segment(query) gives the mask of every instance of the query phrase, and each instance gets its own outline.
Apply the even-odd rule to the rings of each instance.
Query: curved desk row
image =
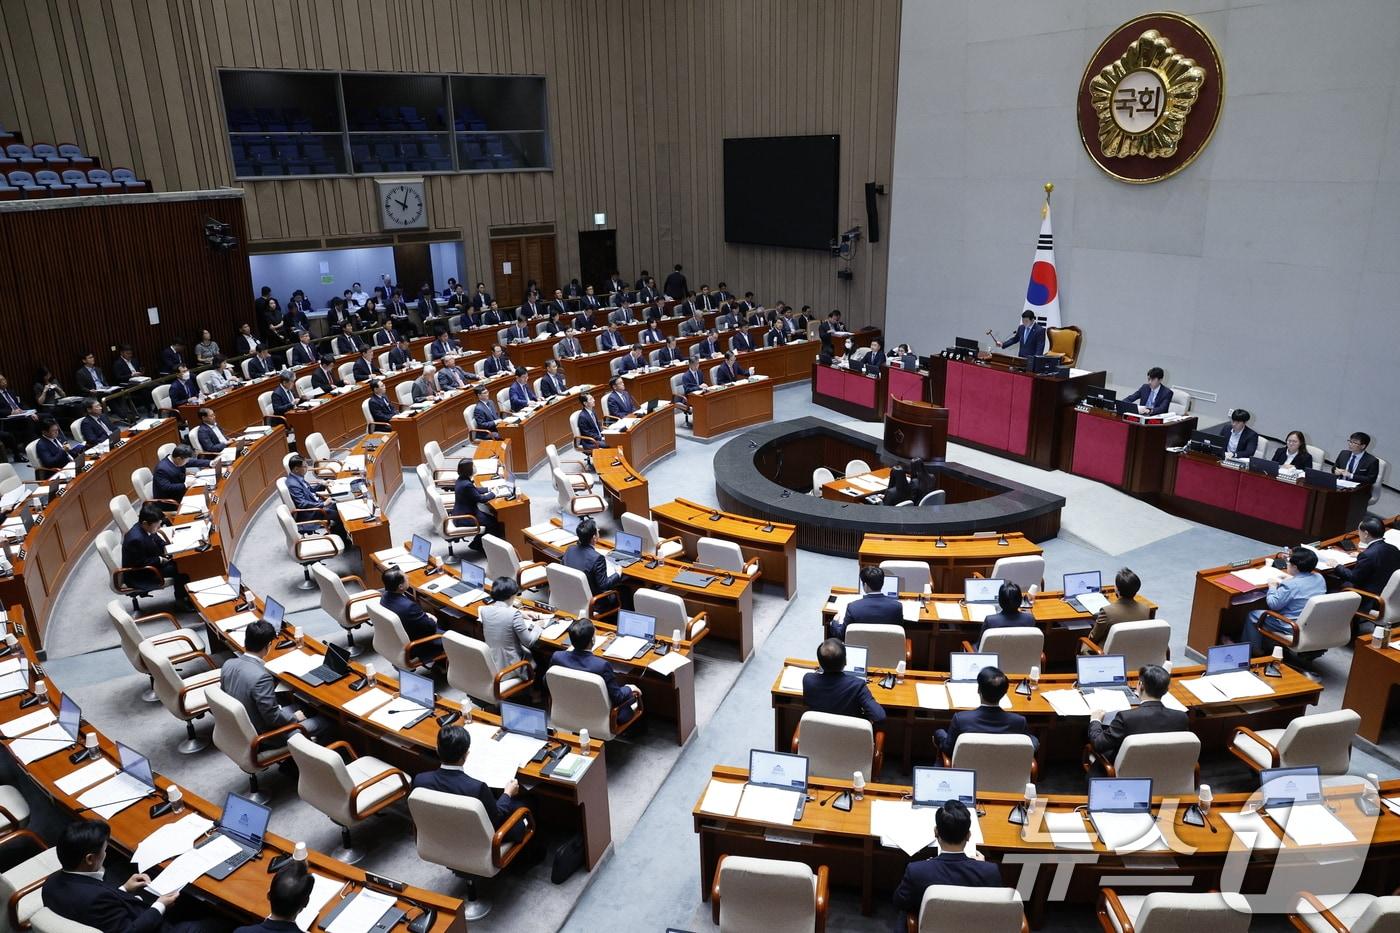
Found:
[[[789,599],[796,593],[797,561],[796,530],[794,525],[774,523],[725,512],[685,499],[680,498],[652,507],[651,516],[657,521],[662,537],[677,536],[682,539],[687,553],[695,554],[698,538],[707,537],[738,543],[746,561],[756,559],[760,562],[763,580],[781,586]]]
[[[624,512],[645,515],[649,512],[649,484],[644,474],[631,465],[623,451],[607,448],[596,448],[589,456],[595,472],[598,476],[611,513],[618,522]]]
[[[962,587],[964,581],[975,574],[990,578],[996,562],[1002,558],[1043,555],[1043,549],[1018,531],[1004,534],[991,533],[942,536],[866,534],[862,539],[858,554],[860,566],[877,565],[886,560],[919,561],[929,566],[933,590],[937,592],[955,592]]]

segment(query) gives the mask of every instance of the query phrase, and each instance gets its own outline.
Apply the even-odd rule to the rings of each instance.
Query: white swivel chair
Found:
[[[73,441],[79,443],[85,443],[81,433],[81,424],[84,416],[71,420],[70,423],[69,434]]]
[[[1028,929],[1021,897],[1016,889],[1004,887],[971,887],[960,885],[930,885],[924,891],[917,919],[911,917],[907,929],[912,933],[930,933],[948,930],[975,930],[993,933],[1025,933]]]
[[[397,384],[394,388],[395,396],[398,403],[401,407],[411,406],[414,402],[413,395],[413,384],[410,380]]]
[[[608,619],[616,615],[617,608],[600,609],[599,604],[616,607],[620,598],[615,590],[609,590],[599,594],[593,594],[588,579],[582,572],[559,563],[547,564],[546,570],[552,606],[566,614],[579,618],[589,618],[595,621]]]
[[[757,557],[746,560],[739,545],[735,542],[707,537],[699,537],[696,544],[698,563],[704,564],[737,574],[744,575],[757,582],[761,574],[761,562]]]
[[[1112,764],[1101,760],[1101,765],[1108,776],[1124,778],[1153,778],[1152,790],[1154,795],[1171,796],[1195,795],[1199,782],[1199,757],[1201,745],[1200,738],[1191,732],[1175,732],[1130,735],[1125,738]]]
[[[1026,783],[1036,781],[1038,774],[1034,744],[1028,735],[963,733],[959,735],[950,760],[950,767],[977,771],[979,791],[985,783],[988,792],[1023,794]]]
[[[285,424],[285,419],[275,413],[272,401],[273,389],[259,394],[257,398],[257,403],[265,425],[276,424]]]
[[[117,632],[122,650],[133,669],[151,679],[153,675],[142,661],[142,650],[163,653],[176,664],[196,656],[205,649],[194,632],[182,628],[173,615],[163,612],[137,617],[127,610],[120,599],[109,600],[106,607],[109,618]],[[152,682],[143,693],[142,699],[148,702],[160,702]],[[170,626],[169,630],[155,630],[149,627],[153,623]]]
[[[1378,501],[1385,483],[1388,480],[1390,465],[1388,461],[1378,457],[1378,477],[1376,482],[1372,486],[1371,493],[1368,502],[1368,506],[1374,506]]]
[[[1396,570],[1391,576],[1379,594],[1364,593],[1360,590],[1354,588],[1350,591],[1369,597],[1373,600],[1372,608],[1363,610],[1360,607],[1354,617],[1356,622],[1368,622],[1373,625],[1400,630],[1400,570]]]
[[[1400,896],[1378,896],[1362,893],[1326,896],[1320,896],[1307,892],[1300,892],[1300,899],[1294,913],[1289,916],[1295,928],[1320,933],[1379,933],[1400,929]]]
[[[1244,726],[1236,727],[1229,751],[1256,772],[1269,768],[1317,766],[1325,777],[1345,775],[1349,771],[1351,744],[1360,723],[1360,714],[1348,708],[1337,711],[1300,716],[1292,720],[1286,728],[1254,730]]]
[[[251,373],[251,364],[255,358],[254,356],[250,356],[241,362],[240,367],[244,381],[250,381],[254,378]]]
[[[8,931],[20,931],[31,925],[38,912],[44,910],[41,891],[44,881],[51,875],[61,870],[56,849],[49,847],[40,837],[28,829],[17,830],[13,838],[26,840],[41,851],[0,874],[0,901],[6,905],[3,927]],[[78,926],[80,930],[92,930],[91,926]]]
[[[461,460],[470,458],[475,450],[469,449],[459,457],[447,457],[436,439],[423,444],[424,462],[431,471],[433,483],[444,488],[454,488],[458,475],[458,470]]]
[[[870,347],[859,347],[852,352],[850,359],[852,363],[857,363],[864,359],[870,352]]]
[[[607,688],[601,676],[556,665],[548,669],[545,676],[549,699],[549,727],[574,733],[587,728],[590,736],[609,742],[641,720],[643,713],[643,702],[640,694],[635,694],[630,702],[618,707],[612,707]],[[620,720],[620,713],[629,707],[634,710],[633,716],[624,722]]]
[[[440,661],[445,657],[441,644],[441,634],[434,634],[410,640],[399,616],[376,601],[367,601],[369,617],[373,626],[372,644],[374,651],[397,668],[404,670],[411,670]],[[428,646],[430,651],[418,651],[422,646]]]
[[[305,449],[314,469],[338,472],[341,468],[341,464],[334,459],[333,452],[321,433],[313,432],[308,434],[304,440]]]
[[[555,488],[557,504],[561,514],[567,513],[578,516],[594,515],[606,510],[606,503],[601,496],[588,492],[578,493],[561,469],[551,469],[551,477]]]
[[[486,642],[452,631],[446,631],[442,637],[447,665],[447,681],[448,685],[467,694],[471,698],[492,708],[499,708],[500,702],[529,689],[535,682],[534,666],[529,659],[522,660],[503,668],[498,668]]]
[[[203,660],[209,667],[199,673],[183,677],[175,668],[171,658],[163,647],[144,643],[138,648],[143,665],[152,675],[154,688],[161,703],[171,715],[185,723],[188,737],[176,747],[183,754],[194,754],[208,747],[208,741],[197,736],[193,721],[210,710],[205,688],[220,683],[221,672],[213,660],[202,651],[190,654],[185,660]]]
[[[31,811],[28,803],[18,788],[12,785],[0,785],[0,839],[4,835],[27,826],[29,822]]]
[[[731,855],[721,856],[716,869],[711,896],[713,921],[722,933],[811,933],[824,931],[827,916],[829,869],[823,864],[815,872],[807,865],[800,862]]]
[[[273,765],[290,757],[290,752],[284,743],[287,736],[303,729],[302,724],[296,722],[259,734],[253,726],[246,708],[217,685],[211,685],[204,691],[214,723],[213,743],[249,777],[249,798],[256,803],[266,804],[268,799],[260,790],[258,779],[260,773]]]
[[[445,867],[459,875],[467,876],[467,894],[463,918],[474,923],[489,914],[492,904],[478,889],[476,878],[494,878],[510,864],[534,835],[535,822],[528,808],[516,809],[500,828],[494,827],[481,802],[471,797],[417,787],[408,796],[408,805],[415,829],[416,846],[420,858],[427,862]],[[506,837],[516,826],[524,824],[524,837],[518,842],[507,841]]]
[[[49,477],[54,471],[48,470],[40,466],[40,462],[37,451],[38,445],[38,438],[27,443],[25,447],[25,457],[34,468],[36,478],[41,480]]]
[[[468,430],[469,440],[492,440],[492,430],[476,427],[475,414],[478,404],[472,403],[467,406],[463,413],[463,418]]]
[[[339,379],[344,385],[353,386],[356,382],[353,372],[356,360],[351,360],[339,365],[337,369],[337,374]]]
[[[1168,408],[1168,412],[1172,414],[1184,415],[1190,412],[1192,405],[1192,397],[1190,392],[1177,387],[1172,387],[1173,396]]]
[[[404,772],[372,756],[358,757],[348,743],[341,740],[322,747],[301,733],[289,738],[288,746],[299,773],[298,790],[300,798],[340,826],[343,845],[332,853],[332,857],[351,864],[357,863],[364,855],[352,845],[351,829],[407,796],[411,781]],[[341,752],[348,756],[348,760],[341,758]]]
[[[818,467],[813,469],[812,474],[812,487],[810,494],[818,498],[822,498],[822,489],[823,485],[834,481],[835,477],[833,473],[829,468],[823,467]]]
[[[372,433],[378,431],[386,431],[391,430],[391,426],[389,422],[376,420],[371,412],[369,399],[366,399],[361,402],[362,417],[366,426],[366,432]]]
[[[931,573],[929,565],[925,561],[885,560],[879,563],[879,568],[888,576],[895,576],[898,580],[898,588],[900,593],[924,593],[931,592]]]
[[[998,654],[1001,669],[1009,674],[1028,674],[1033,666],[1043,671],[1046,667],[1044,651],[1045,631],[1037,627],[1028,626],[991,629],[983,633],[976,650],[981,652]],[[965,650],[972,651],[971,646],[964,641]]]
[[[844,640],[847,645],[867,648],[867,668],[893,670],[901,660],[908,664],[910,657],[909,641],[902,626],[890,624],[852,623],[846,626]]]
[[[41,907],[29,917],[29,928],[36,933],[102,933],[98,928],[64,918],[47,907]]]
[[[7,462],[0,462],[0,496],[10,493],[24,485],[24,481],[19,477],[13,465]]]
[[[883,760],[883,732],[876,733],[868,720],[858,717],[809,711],[803,713],[792,739],[792,750],[809,758],[809,776],[848,780],[858,770],[870,780],[878,780]]]
[[[305,400],[311,399],[323,393],[312,384],[313,380],[313,375],[307,375],[296,378],[294,384],[296,393],[299,398]]]
[[[1139,621],[1117,623],[1112,626],[1101,647],[1085,637],[1080,638],[1081,645],[1090,653],[1108,655],[1122,655],[1125,660],[1125,668],[1132,673],[1146,665],[1161,665],[1170,658],[1169,644],[1171,636],[1170,622],[1158,618]]]
[[[567,459],[562,458],[554,444],[548,444],[545,448],[548,460],[552,469],[560,470],[576,491],[588,491],[592,489],[593,481],[587,474],[588,464],[582,460],[573,458]]]
[[[370,622],[368,602],[381,598],[382,591],[367,587],[362,578],[354,574],[338,576],[323,564],[318,563],[309,568],[320,591],[320,605],[323,611],[335,619],[345,632],[348,654],[352,657],[358,656],[362,650],[354,641],[354,630]],[[346,581],[352,581],[361,589],[352,596],[346,587]]]
[[[999,579],[1018,584],[1024,594],[1033,586],[1041,588],[1045,569],[1045,559],[1041,556],[1033,555],[1000,558],[996,561],[988,578]]]
[[[1194,933],[1205,929],[1215,933],[1246,933],[1250,929],[1251,913],[1248,900],[1239,894],[1177,891],[1133,895],[1121,894],[1111,887],[1104,887],[1101,892],[1098,913],[1102,929],[1110,933]]]
[[[634,608],[636,612],[653,617],[656,621],[656,635],[669,637],[677,630],[681,631],[683,641],[695,644],[708,634],[708,614],[703,611],[691,616],[683,599],[679,596],[647,588],[640,588],[634,592]]]
[[[858,458],[851,458],[846,465],[844,475],[848,477],[865,474],[871,472],[871,468],[865,460]]]
[[[547,564],[540,562],[522,563],[513,545],[509,541],[491,534],[484,534],[482,538],[487,564],[486,573],[488,578],[508,577],[515,580],[522,590],[536,590],[547,585]]]
[[[310,566],[338,555],[344,551],[344,543],[338,535],[327,533],[314,534],[303,536],[298,529],[298,522],[284,504],[276,506],[276,516],[282,529],[288,554],[303,567],[304,579],[297,589],[308,590],[315,588],[310,575]],[[326,522],[302,517],[300,524],[312,523],[326,528]]]
[[[195,377],[197,386],[200,393],[206,395],[214,391],[214,383],[218,374],[215,370],[211,369],[197,373]]]
[[[154,386],[150,395],[159,417],[173,416],[175,412],[170,400],[171,389],[168,384]]]
[[[139,514],[128,498],[123,495],[116,495],[109,502],[109,510],[115,523],[123,536],[139,523]]]
[[[1360,606],[1361,595],[1354,591],[1344,590],[1310,597],[1296,622],[1271,610],[1263,610],[1265,616],[1275,619],[1288,629],[1288,634],[1280,633],[1261,625],[1258,630],[1267,639],[1285,647],[1304,659],[1316,657],[1331,648],[1341,647],[1350,644],[1353,637],[1352,621]]]
[[[161,576],[161,570],[155,567],[137,568],[123,567],[121,563],[121,538],[112,529],[104,529],[96,538],[96,547],[108,574],[108,584],[112,593],[131,599],[132,612],[139,612],[139,599],[148,597],[170,585],[170,580]]]
[[[149,467],[141,466],[132,471],[131,480],[133,488],[143,504],[159,504],[178,507],[180,502],[176,500],[164,499],[158,499],[154,497],[153,488],[153,474]]]
[[[430,471],[426,464],[418,464],[416,469],[427,505],[438,533],[447,542],[448,548],[447,563],[458,563],[459,559],[455,553],[455,543],[468,538],[474,538],[483,531],[476,514],[458,514],[451,512],[447,500],[432,482]]]
[[[666,559],[683,554],[684,544],[681,538],[677,536],[661,539],[659,532],[659,523],[655,520],[630,512],[624,512],[621,517],[622,528],[624,532],[635,535],[642,540],[642,553],[651,554],[659,558]]]

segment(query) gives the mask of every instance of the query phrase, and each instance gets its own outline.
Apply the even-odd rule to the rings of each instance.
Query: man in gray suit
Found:
[[[261,734],[298,722],[313,739],[326,730],[330,722],[320,717],[309,717],[300,710],[280,705],[275,694],[276,679],[264,664],[270,648],[278,633],[271,623],[260,620],[244,628],[245,653],[229,660],[222,667],[221,688],[245,708],[255,730]],[[265,747],[285,746],[290,732],[267,742]]]
[[[435,398],[439,392],[436,377],[435,367],[430,363],[426,363],[419,378],[415,379],[411,386],[412,399],[415,403]]]

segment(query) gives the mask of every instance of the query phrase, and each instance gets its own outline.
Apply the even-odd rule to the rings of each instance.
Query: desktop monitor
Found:
[[[964,583],[964,601],[969,604],[976,603],[996,603],[1000,589],[1005,581],[1001,579],[968,578]]]
[[[81,708],[66,694],[61,697],[58,715],[58,722],[61,728],[71,737],[74,742],[78,742],[81,725]]]
[[[627,610],[619,610],[617,618],[617,632],[620,637],[632,636],[644,639],[651,639],[655,636],[656,620],[653,616]]]
[[[268,596],[265,600],[262,616],[263,620],[274,626],[274,628],[280,628],[283,623],[285,612],[283,605],[274,598]]]
[[[458,565],[459,574],[462,582],[471,587],[478,589],[483,588],[485,581],[485,570],[481,566],[464,561]]]
[[[414,558],[425,563],[429,562],[431,557],[431,544],[430,540],[416,534],[412,536],[411,545],[411,553]]]
[[[845,646],[846,658],[845,672],[861,677],[865,676],[867,670],[868,654],[868,647],[849,644]]]
[[[142,755],[119,741],[116,742],[121,771],[131,776],[148,787],[155,789],[154,780],[149,761]]]
[[[751,749],[750,756],[749,783],[758,785],[802,792],[806,791],[809,760],[807,756]]]
[[[642,549],[642,541],[640,536],[623,532],[618,532],[615,536],[615,549],[621,552],[635,556],[640,556]]]
[[[1102,576],[1100,571],[1089,571],[1087,572],[1067,573],[1063,575],[1063,596],[1067,599],[1088,593],[1096,593],[1102,590]]]
[[[1116,402],[1117,396],[1116,390],[1100,387],[1088,387],[1085,391],[1085,400],[1100,407],[1110,407],[1110,403]]]
[[[957,337],[954,342],[954,346],[959,349],[975,351],[980,350],[980,345],[978,340],[974,338],[969,338]]]
[[[1304,767],[1268,769],[1260,771],[1260,792],[1263,798],[1265,808],[1275,808],[1322,803],[1322,786],[1319,766]]]
[[[958,682],[975,682],[982,669],[988,667],[999,667],[999,654],[992,653],[952,652],[950,656],[950,680]]]
[[[1243,642],[1232,644],[1215,646],[1208,648],[1207,655],[1206,676],[1248,670],[1250,661],[1250,646],[1248,642]]]
[[[271,810],[235,793],[228,793],[218,824],[220,830],[229,833],[251,845],[260,847],[267,830]]]
[[[1191,433],[1190,443],[1193,448],[1219,456],[1223,456],[1226,450],[1225,441],[1219,434],[1205,431],[1195,431]]]
[[[1060,368],[1062,360],[1060,356],[1056,355],[1037,355],[1031,358],[1030,368],[1033,373],[1038,374],[1053,374],[1058,372]]]
[[[548,738],[547,713],[542,710],[502,700],[501,705],[502,726],[506,731],[526,735],[543,740]]]
[[[1125,657],[1121,655],[1089,655],[1076,657],[1077,673],[1077,682],[1079,687],[1102,686],[1125,686],[1127,682],[1125,663]]]
[[[976,774],[975,770],[932,767],[914,767],[913,772],[913,788],[912,799],[914,808],[942,806],[948,800],[957,800],[971,808],[975,807],[976,793]]]
[[[404,670],[398,670],[399,684],[399,696],[427,709],[432,709],[435,704],[435,697],[434,684],[432,678]]]
[[[1088,801],[1088,812],[1133,813],[1151,813],[1152,780],[1148,778],[1090,778]]]

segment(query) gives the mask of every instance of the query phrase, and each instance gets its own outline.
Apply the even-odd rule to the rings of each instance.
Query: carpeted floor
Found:
[[[812,656],[819,636],[819,607],[831,582],[854,580],[855,561],[802,552],[796,598],[786,603],[778,591],[760,589],[755,604],[755,655],[743,665],[723,645],[703,646],[696,668],[698,732],[686,747],[678,749],[664,725],[608,747],[614,851],[593,873],[580,873],[560,887],[549,884],[547,863],[525,872],[514,871],[493,887],[494,911],[472,929],[509,931],[600,930],[624,925],[639,930],[710,929],[709,906],[700,900],[697,848],[690,812],[715,764],[745,764],[749,747],[773,747],[768,690],[784,656]],[[1182,656],[1196,569],[1267,551],[1267,545],[1177,519],[1096,483],[1057,472],[1044,472],[954,445],[949,457],[1068,497],[1061,537],[1045,544],[1048,580],[1071,571],[1098,569],[1110,577],[1120,566],[1132,566],[1174,630],[1173,653]],[[103,612],[108,593],[95,552],[88,552],[64,589],[50,627],[50,676],[62,689],[71,691],[95,724],[148,753],[158,769],[212,800],[247,785],[242,773],[214,748],[189,757],[174,751],[184,728],[158,705],[139,701],[143,682],[129,669]],[[235,558],[253,588],[284,600],[296,622],[314,634],[338,635],[338,627],[319,609],[318,594],[294,589],[302,574],[286,557],[270,509],[263,509],[244,536]],[[394,814],[377,820],[357,837],[370,850],[363,867],[454,895],[464,892],[461,880],[417,858],[406,816]],[[718,442],[698,442],[679,430],[677,454],[647,469],[655,501],[677,494],[714,503],[711,461]],[[273,772],[263,782],[274,803],[273,830],[327,851],[338,845],[338,832],[329,821],[298,799],[291,783]],[[405,486],[388,509],[395,540],[431,530],[415,475],[405,473]],[[828,930],[890,930],[894,911],[881,903],[873,917],[860,916],[858,901],[848,890],[835,892]],[[878,435],[879,429],[810,405],[809,387],[804,383],[777,391],[774,417],[780,420],[813,414]],[[1316,673],[1325,687],[1320,709],[1336,708],[1349,664],[1349,651],[1333,651],[1319,661]],[[1243,769],[1213,758],[1203,762],[1203,777],[1223,791],[1246,785]],[[519,485],[532,498],[535,521],[546,519],[555,497],[542,469]],[[1097,930],[1089,911],[1056,911],[1048,929]],[[1356,751],[1352,772],[1397,776],[1395,762]],[[1046,789],[1078,789],[1083,776],[1053,773],[1042,778]],[[342,573],[355,571],[359,560],[349,555],[332,566]],[[1388,515],[1400,510],[1389,492],[1376,511]],[[1392,760],[1400,751],[1400,743],[1387,742],[1381,753]]]

